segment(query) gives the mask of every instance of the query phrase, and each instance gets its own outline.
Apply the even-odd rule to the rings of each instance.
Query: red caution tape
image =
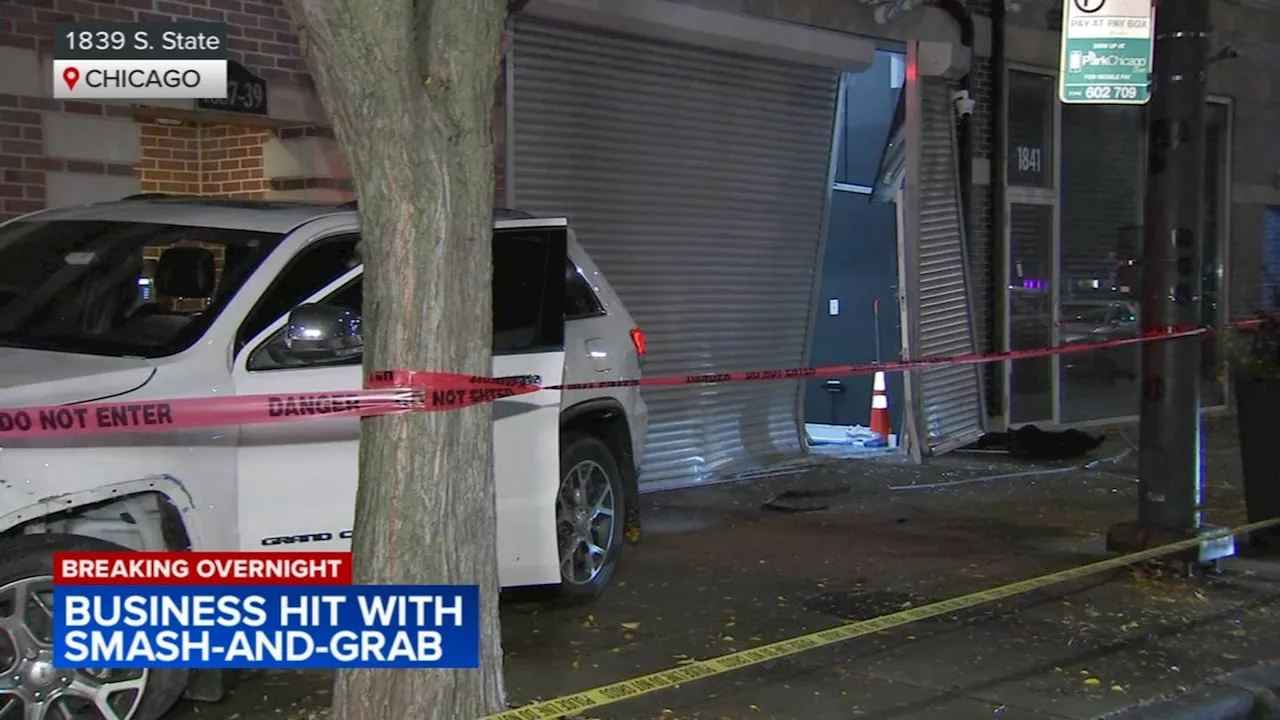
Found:
[[[1117,340],[999,353],[953,355],[875,363],[659,377],[543,386],[537,376],[489,377],[422,371],[380,371],[371,373],[364,390],[96,403],[0,409],[0,442],[7,438],[31,438],[225,426],[375,416],[401,413],[453,410],[543,390],[579,390],[626,387],[654,387],[854,376],[885,371],[905,371],[1066,355],[1155,341],[1203,336],[1231,328],[1257,327],[1263,320],[1249,320],[1218,327],[1172,328]]]
[[[366,388],[383,390],[408,389],[420,391],[423,410],[449,410],[539,391],[541,378],[531,376],[493,377],[459,375],[439,372],[398,370],[394,371],[376,371],[370,374],[366,382]]]
[[[424,411],[451,410],[539,389],[514,380],[439,373],[378,373],[379,382],[397,381],[363,390],[284,394],[273,394],[41,406],[0,410],[0,443],[6,438],[29,438],[194,428],[361,417]]]
[[[803,379],[856,376],[878,372],[922,370],[944,366],[979,364],[1083,353],[1106,348],[1140,344],[1154,341],[1203,336],[1227,329],[1257,327],[1262,320],[1249,320],[1216,327],[1173,328],[1143,333],[1134,337],[1090,343],[994,353],[979,353],[930,357],[907,360],[828,366],[646,378],[631,380],[565,384],[549,386],[542,389],[568,391],[620,387],[644,387]]]

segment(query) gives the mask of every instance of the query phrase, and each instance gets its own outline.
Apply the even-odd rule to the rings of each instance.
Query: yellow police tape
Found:
[[[1198,547],[1202,542],[1242,535],[1280,525],[1280,518],[1248,524],[1089,564],[922,606],[838,626],[825,630],[709,659],[693,661],[673,668],[543,701],[488,716],[481,720],[547,720],[581,712],[708,677],[798,654],[807,651],[1028,593],[1043,588]]]

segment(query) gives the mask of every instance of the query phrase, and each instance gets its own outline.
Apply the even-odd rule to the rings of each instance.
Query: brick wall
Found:
[[[46,172],[66,172],[102,175],[129,176],[134,174],[134,166],[128,163],[94,162],[48,154],[45,150],[45,114],[62,112],[71,115],[104,118],[118,118],[130,116],[130,108],[100,103],[76,101],[61,101],[38,97],[0,94],[0,178],[0,221],[45,208]],[[0,5],[0,11],[7,8]]]
[[[46,57],[51,54],[55,22],[103,20],[134,21],[198,20],[229,23],[229,55],[276,87],[311,88],[311,83],[286,11],[280,0],[0,0],[0,46],[38,52]],[[197,127],[193,125],[163,126],[150,122],[143,127],[144,154],[136,169],[130,164],[108,163],[97,169],[82,164],[79,170],[139,176],[142,191],[260,196],[272,191],[288,192],[323,189],[326,197],[351,194],[351,182],[346,177],[270,177],[263,173],[262,143],[267,139],[266,131],[229,127]],[[0,190],[0,220],[44,207],[46,197],[43,173],[67,171],[67,160],[44,155],[40,146],[41,112],[78,112],[131,118],[132,107],[112,104],[61,102],[49,99],[44,77],[29,85],[30,93],[0,96]],[[502,204],[505,148],[501,141],[504,89],[500,85],[496,96],[494,120],[499,139],[495,149],[495,199]],[[279,140],[290,139],[290,133],[324,131],[313,127],[308,129],[286,128],[278,133]]]
[[[999,307],[999,254],[1004,243],[997,236],[995,207],[993,201],[993,183],[999,171],[998,140],[994,137],[992,118],[998,104],[992,93],[992,64],[989,57],[972,57],[969,81],[971,97],[975,103],[971,121],[974,165],[987,162],[988,171],[985,183],[976,183],[971,187],[968,202],[968,257],[972,314],[977,349],[982,353],[1002,350],[1003,336]],[[988,415],[999,415],[1002,404],[1001,365],[989,363],[983,366]],[[970,0],[967,4],[975,16],[988,16],[990,3]]]
[[[254,127],[188,122],[173,123],[152,121],[142,124],[142,158],[137,167],[143,191],[173,194],[226,196],[261,198],[271,187],[269,179],[265,177],[263,165],[263,145],[271,135],[267,129]]]
[[[353,185],[345,167],[332,168],[329,175],[309,173],[300,175],[287,173],[278,176],[270,174],[273,168],[265,168],[268,190],[280,193],[296,193],[300,191],[325,191],[317,194],[329,200],[349,200],[354,199]],[[333,141],[335,136],[331,128],[312,125],[281,128],[274,132],[274,138],[283,143],[313,139]],[[341,153],[335,141],[325,145],[329,150],[320,154],[332,153],[338,156],[338,164],[345,165],[340,159]],[[334,171],[340,175],[334,176]]]
[[[970,190],[968,213],[968,255],[976,339],[980,350],[994,350],[998,340],[991,322],[995,300],[995,290],[998,267],[992,255],[993,243],[992,231],[994,220],[991,194],[992,186],[989,179],[985,184],[975,184]],[[996,142],[992,134],[993,99],[991,95],[991,62],[989,58],[974,57],[970,74],[970,94],[976,105],[971,119],[973,159],[988,162],[988,176],[994,176],[999,170],[994,157]]]
[[[200,126],[189,123],[174,125],[148,121],[141,126],[142,157],[136,168],[143,192],[155,193],[195,195],[201,192],[201,176],[199,138]]]
[[[269,179],[265,177],[263,163],[263,144],[271,137],[268,129],[244,126],[206,124],[200,128],[200,146],[202,194],[212,195],[262,198],[270,188]]]
[[[20,108],[15,97],[0,108],[0,168],[4,168],[0,184],[0,221],[16,215],[44,207],[45,193],[44,172],[37,167],[42,151],[41,115],[36,111]]]
[[[132,118],[133,109],[124,105],[51,100],[44,79],[17,82],[12,76],[6,85],[24,85],[26,90],[17,94],[0,94],[0,214],[0,221],[46,206],[46,173],[106,173],[128,177],[138,173],[145,182],[144,190],[174,192],[192,192],[191,184],[199,185],[199,192],[260,196],[270,188],[261,171],[261,144],[266,131],[226,127],[204,129],[200,147],[208,176],[193,182],[187,164],[193,161],[192,128],[159,130],[154,124],[146,126],[147,153],[135,170],[134,163],[91,163],[49,155],[42,146],[42,113],[71,113]],[[283,5],[275,0],[0,0],[0,47],[40,52],[46,58],[51,55],[55,22],[103,20],[118,21],[202,20],[229,23],[229,55],[272,84],[310,87],[299,48]],[[0,73],[16,72],[14,68],[4,67]]]

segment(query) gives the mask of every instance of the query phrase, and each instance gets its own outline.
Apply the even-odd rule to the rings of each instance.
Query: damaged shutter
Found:
[[[958,87],[946,80],[909,74],[908,91],[918,93],[918,119],[914,118],[908,101],[906,143],[918,140],[918,153],[907,152],[918,159],[918,168],[907,162],[906,173],[915,169],[918,176],[907,184],[909,214],[904,218],[911,231],[903,233],[904,271],[910,275],[906,283],[910,313],[905,336],[907,351],[915,358],[971,354],[976,351],[958,175],[958,160],[952,94]],[[967,445],[983,435],[985,414],[979,365],[956,365],[909,373],[910,396],[915,416],[914,435],[922,454],[936,455]]]
[[[578,239],[605,274],[649,340],[644,372],[652,376],[795,367],[803,363],[828,185],[829,161],[839,70],[761,59],[522,17],[516,21],[512,59],[511,193],[516,208],[569,218]],[[639,480],[645,489],[694,484],[761,469],[805,454],[798,414],[798,381],[643,389],[650,411],[646,455]]]

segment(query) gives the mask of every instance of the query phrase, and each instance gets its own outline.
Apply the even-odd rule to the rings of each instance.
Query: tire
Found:
[[[24,581],[35,581],[39,587],[47,577],[51,586],[53,571],[53,554],[58,551],[105,552],[129,551],[125,547],[91,537],[60,534],[20,535],[0,542],[0,605],[6,619],[12,615],[9,587]],[[145,684],[140,691],[122,690],[113,694],[113,705],[121,720],[157,720],[176,703],[185,689],[189,670],[146,670]],[[16,691],[12,679],[20,671],[9,671],[0,676],[0,696],[7,698],[21,698],[25,704],[29,698]],[[15,646],[8,632],[0,630],[0,664],[12,667]],[[103,716],[97,709],[81,707],[70,716],[75,720],[100,720]],[[59,678],[52,678],[56,689]],[[83,677],[79,669],[71,672]],[[106,671],[118,674],[130,671]],[[38,669],[28,664],[33,673]],[[68,700],[55,700],[64,704]],[[47,632],[52,633],[51,624]]]
[[[556,529],[561,571],[557,600],[564,605],[578,605],[593,601],[600,596],[610,583],[619,561],[624,543],[627,507],[622,475],[614,455],[606,444],[594,437],[582,435],[567,435],[561,440],[561,480],[556,499]],[[591,515],[598,502],[586,497],[579,503],[574,501],[574,482],[585,477],[589,488],[603,499],[603,488],[608,488],[612,514],[605,528],[605,516],[601,513],[594,524]],[[604,550],[598,565],[590,562],[598,557],[582,541],[589,536],[595,546]],[[573,513],[579,507],[583,509],[582,515]]]

